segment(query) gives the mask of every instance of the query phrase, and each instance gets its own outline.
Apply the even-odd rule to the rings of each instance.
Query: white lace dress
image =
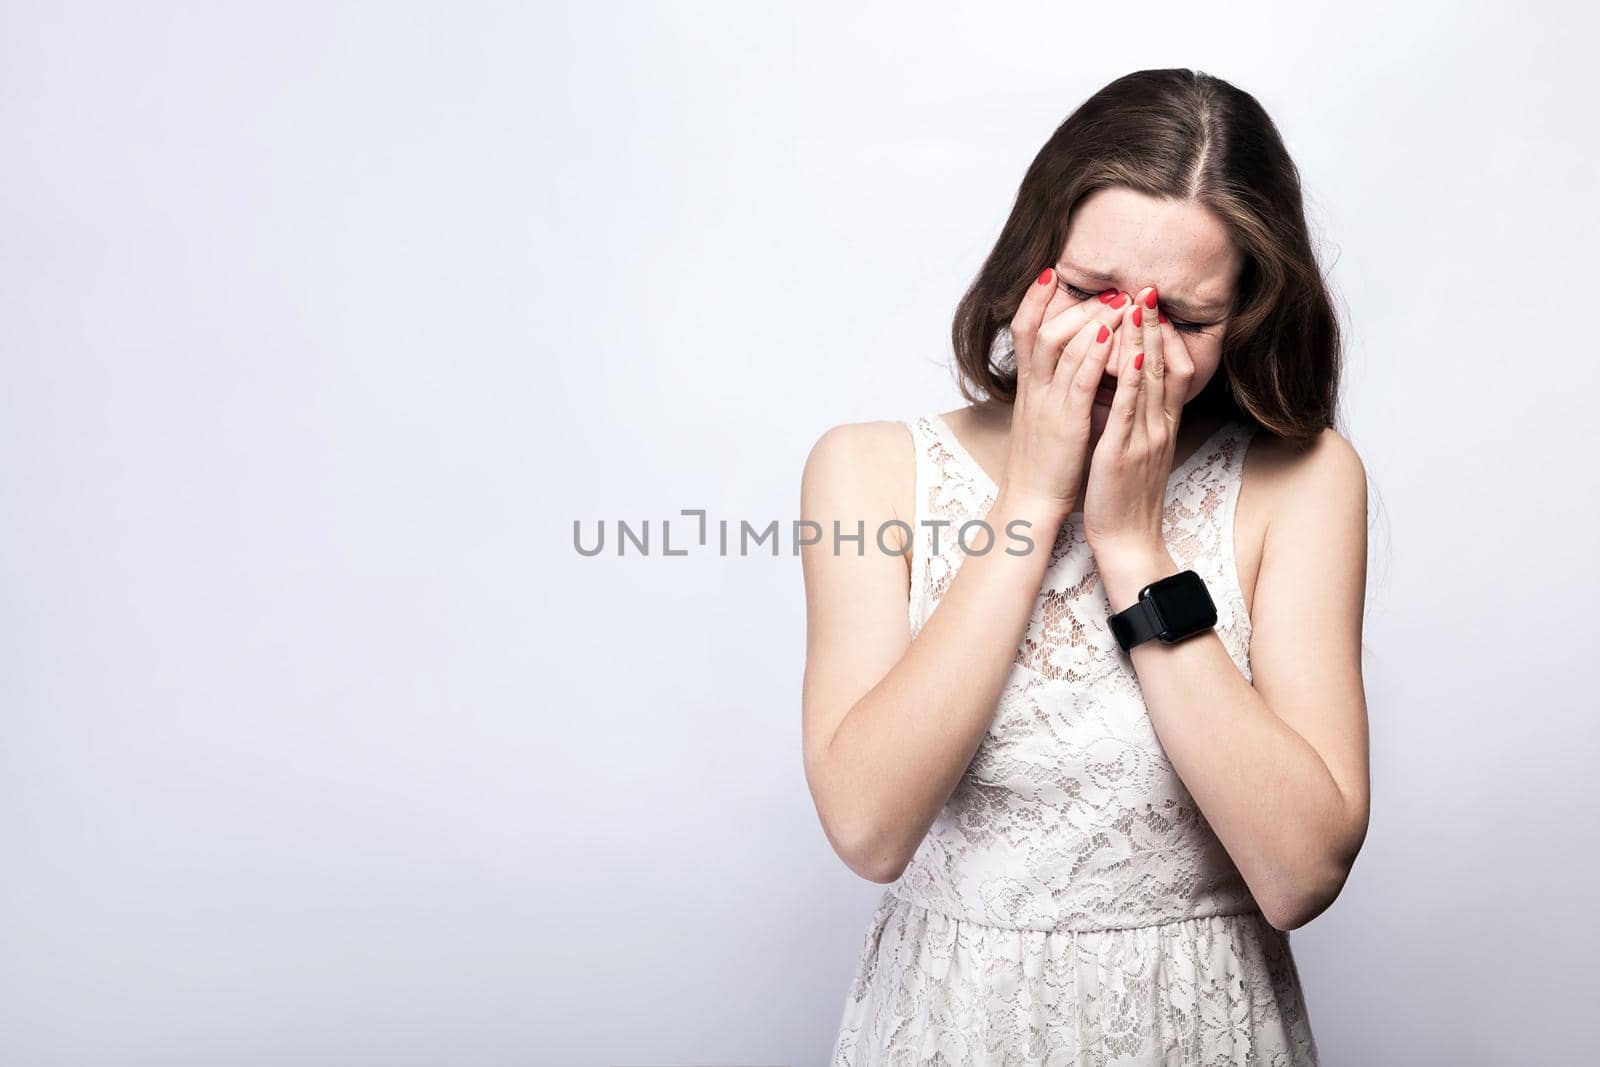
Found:
[[[1075,512],[1055,544],[1032,620],[1005,683],[992,725],[961,780],[901,877],[889,886],[868,925],[833,1053],[834,1067],[886,1064],[993,1065],[1315,1065],[1317,1054],[1287,936],[1266,922],[1240,875],[1166,757],[1148,717],[1136,674],[1106,626],[1109,603]],[[1230,420],[1171,474],[1162,525],[1175,563],[1199,572],[1218,606],[1217,634],[1247,680],[1250,626],[1235,567],[1233,523],[1244,453],[1255,427]],[[937,415],[909,420],[916,453],[917,504],[909,622],[914,635],[934,610],[962,560],[952,532],[965,520],[985,517],[997,488]]]

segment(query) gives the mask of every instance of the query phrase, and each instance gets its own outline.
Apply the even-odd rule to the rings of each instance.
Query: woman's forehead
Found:
[[[1115,188],[1097,191],[1078,205],[1071,217],[1061,268],[1087,282],[1102,283],[1131,291],[1156,283],[1166,300],[1190,304],[1193,310],[1225,308],[1232,296],[1242,258],[1219,217],[1195,201],[1159,200],[1131,190]]]

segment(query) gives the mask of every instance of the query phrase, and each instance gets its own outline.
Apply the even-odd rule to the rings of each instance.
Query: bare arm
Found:
[[[884,447],[876,427],[847,426],[828,431],[813,450],[803,482],[802,517],[822,525],[823,541],[804,550],[808,619],[803,701],[806,774],[823,826],[836,851],[856,873],[877,882],[897,879],[970,762],[990,724],[1007,673],[1037,597],[1051,545],[1064,515],[1027,502],[998,501],[986,519],[997,536],[992,551],[965,559],[933,615],[914,641],[909,638],[905,560],[876,550],[873,533],[889,516],[860,458]],[[1016,519],[1028,521],[1035,550],[1020,556],[1005,553],[1007,524]],[[833,520],[849,533],[866,518],[866,552],[858,557],[852,545],[836,555],[832,543]]]
[[[913,458],[902,429],[886,423],[837,427],[820,438],[807,463],[802,486],[802,518],[819,524],[824,537],[803,551],[808,616],[806,668],[803,687],[803,739],[806,777],[822,823],[833,847],[852,870],[873,881],[893,882],[903,870],[972,759],[993,717],[1004,681],[1031,616],[1056,534],[1077,494],[1087,456],[1090,407],[1111,347],[1107,305],[1086,300],[1045,321],[1055,277],[1047,273],[1031,286],[1012,324],[1021,378],[1004,485],[986,520],[995,536],[994,549],[965,558],[929,621],[910,639],[905,558],[878,551],[875,533],[885,520],[913,521],[909,504]],[[865,524],[865,550],[834,551],[834,522],[847,533]],[[1033,549],[1023,554],[1007,553],[1009,523],[1024,520]]]
[[[1170,645],[1146,641],[1131,652],[1151,720],[1170,760],[1238,868],[1271,924],[1286,931],[1305,924],[1333,903],[1348,875],[1366,834],[1369,805],[1367,720],[1359,658],[1366,557],[1366,480],[1360,458],[1342,437],[1326,429],[1276,497],[1252,607],[1251,682],[1244,678],[1214,633]],[[1098,560],[1113,611],[1132,605],[1143,585],[1178,569],[1168,555]]]

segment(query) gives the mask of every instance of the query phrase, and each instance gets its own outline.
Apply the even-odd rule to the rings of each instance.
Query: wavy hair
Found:
[[[1299,174],[1274,123],[1253,96],[1212,75],[1180,68],[1138,71],[1116,79],[1085,101],[1058,127],[1027,168],[1011,212],[995,244],[957,308],[952,331],[961,393],[971,402],[1015,399],[1015,361],[1001,338],[1032,280],[1060,256],[1074,207],[1096,190],[1119,185],[1159,199],[1193,200],[1212,210],[1222,221],[1244,260],[1222,346],[1220,370],[1189,406],[1251,420],[1280,437],[1303,445],[1335,422],[1341,360],[1339,324],[1309,236]]]

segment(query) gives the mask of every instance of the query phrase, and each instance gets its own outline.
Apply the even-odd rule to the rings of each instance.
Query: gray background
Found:
[[[1593,722],[1597,179],[1595,16],[1577,5],[1092,6],[761,4],[8,4],[0,12],[0,564],[0,1063],[43,1064],[820,1064],[827,1054],[877,888],[833,857],[812,812],[799,757],[802,579],[794,557],[579,558],[571,521],[662,519],[701,506],[714,518],[793,519],[803,456],[827,425],[956,407],[946,359],[951,309],[996,235],[1027,162],[1065,113],[1111,77],[1143,66],[1196,65],[1255,92],[1286,131],[1350,330],[1344,431],[1366,460],[1374,495],[1366,667],[1373,740],[1373,820],[1354,878],[1332,910],[1292,937],[1328,1064],[1574,1062],[1593,990],[1597,730]]]

